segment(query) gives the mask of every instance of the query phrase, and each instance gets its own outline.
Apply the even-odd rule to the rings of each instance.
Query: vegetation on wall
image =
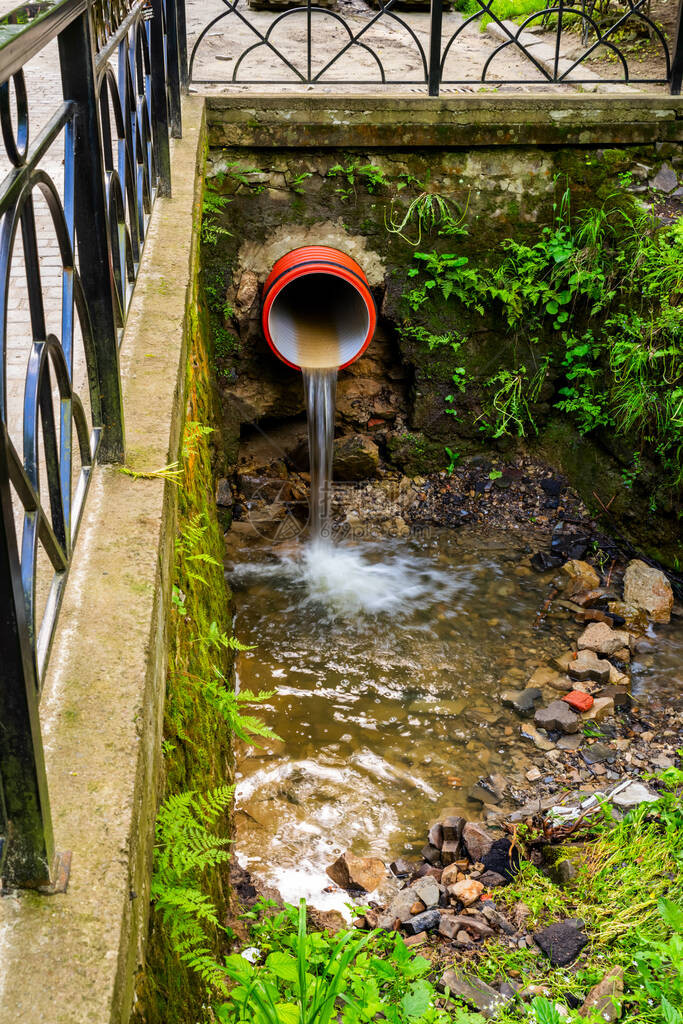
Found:
[[[465,390],[474,379],[456,359],[469,339],[455,332],[433,333],[428,329],[430,305],[436,295],[442,305],[459,303],[468,310],[472,330],[477,330],[477,318],[495,317],[516,350],[536,351],[533,366],[522,360],[509,367],[495,366],[487,377],[478,381],[485,391],[477,426],[486,437],[537,433],[534,407],[547,380],[552,383],[554,408],[570,416],[581,434],[603,431],[635,440],[637,446],[628,483],[637,475],[643,454],[658,458],[671,491],[680,488],[683,474],[683,219],[667,228],[649,214],[635,209],[619,191],[599,206],[572,216],[569,188],[556,204],[554,223],[541,229],[540,236],[534,244],[505,239],[489,265],[475,264],[463,253],[416,252],[416,265],[409,273],[414,285],[405,293],[406,314],[402,330],[406,336],[433,349],[446,345],[454,354],[452,376],[455,392]],[[458,416],[456,395],[450,395],[448,412]]]
[[[193,323],[193,341],[187,365],[187,404],[180,465],[173,482],[177,488],[178,514],[169,631],[169,659],[163,734],[165,793],[157,818],[154,866],[151,893],[154,908],[146,959],[146,972],[139,985],[137,1017],[149,1024],[186,1024],[206,1001],[208,991],[224,985],[225,974],[220,965],[227,949],[226,919],[229,905],[228,864],[230,857],[234,738],[273,734],[244,708],[269,694],[236,693],[232,671],[234,652],[242,647],[232,634],[230,596],[224,579],[222,534],[216,518],[212,441],[214,420],[208,348],[205,341],[206,321],[198,314]]]

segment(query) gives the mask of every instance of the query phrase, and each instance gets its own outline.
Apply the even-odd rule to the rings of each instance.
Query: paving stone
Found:
[[[570,706],[563,700],[555,700],[548,707],[537,710],[534,717],[535,724],[548,732],[555,731],[566,733],[573,733],[579,730],[580,718]]]
[[[582,681],[593,680],[604,684],[608,682],[610,674],[610,663],[604,659],[600,659],[594,652],[587,650],[578,651],[577,658],[568,664],[568,674],[573,678]]]

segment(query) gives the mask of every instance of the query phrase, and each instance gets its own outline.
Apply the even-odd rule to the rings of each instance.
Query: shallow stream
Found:
[[[279,556],[268,550],[255,551],[229,575],[237,599],[236,636],[256,647],[238,657],[238,679],[241,689],[278,691],[261,710],[282,741],[244,750],[239,758],[237,799],[238,853],[242,862],[291,901],[304,894],[322,909],[344,905],[345,894],[323,892],[330,884],[324,868],[349,847],[357,854],[373,853],[388,861],[401,854],[417,854],[425,841],[427,823],[448,806],[477,817],[482,807],[467,801],[467,792],[480,776],[500,770],[513,785],[527,786],[525,774],[538,753],[520,734],[520,719],[499,701],[502,690],[523,687],[535,668],[572,644],[581,628],[569,618],[538,621],[548,593],[548,581],[523,565],[528,547],[508,534],[488,539],[472,532],[434,531],[419,540],[364,541],[361,546],[332,549],[322,541]],[[651,688],[681,693],[682,638],[670,635],[637,663],[633,689],[646,699]]]

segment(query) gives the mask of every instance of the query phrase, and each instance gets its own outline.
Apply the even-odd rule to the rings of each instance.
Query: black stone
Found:
[[[431,909],[419,914],[407,921],[403,926],[409,935],[415,935],[423,931],[429,931],[438,928],[441,918],[441,914],[439,910],[435,909]]]
[[[486,871],[501,875],[504,879],[511,880],[518,870],[520,859],[518,850],[515,846],[510,850],[511,840],[507,838],[502,838],[495,841],[483,860]]]
[[[423,847],[421,854],[422,858],[433,866],[440,864],[440,850],[436,847],[428,844]]]
[[[566,966],[574,962],[589,940],[583,931],[583,921],[569,920],[555,923],[533,935],[533,939],[554,966]]]
[[[508,880],[504,875],[492,870],[488,870],[483,872],[478,880],[488,889],[499,887],[508,884]]]
[[[561,557],[546,552],[540,551],[534,554],[531,559],[531,567],[537,572],[542,572],[558,568],[564,563]]]
[[[400,878],[412,875],[418,866],[402,858],[399,858],[390,864],[390,869],[395,876]]]
[[[562,492],[564,485],[562,479],[555,477],[549,477],[542,480],[540,485],[544,492],[550,497],[558,497]]]
[[[586,764],[590,765],[606,761],[614,761],[616,757],[616,753],[604,744],[597,742],[589,746],[585,747],[581,750],[581,755]]]

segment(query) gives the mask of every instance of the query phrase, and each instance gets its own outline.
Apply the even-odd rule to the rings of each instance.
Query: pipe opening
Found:
[[[364,345],[370,328],[370,315],[366,302],[356,288],[343,278],[327,273],[310,273],[293,280],[282,288],[273,300],[268,319],[269,330],[278,351],[288,362],[303,368],[325,368],[341,366],[354,359]]]

